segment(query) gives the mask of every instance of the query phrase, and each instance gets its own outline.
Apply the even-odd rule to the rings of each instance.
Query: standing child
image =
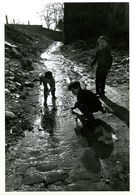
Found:
[[[101,97],[105,96],[105,84],[107,76],[107,72],[108,73],[110,69],[112,64],[112,60],[111,49],[110,49],[107,37],[103,36],[100,36],[98,40],[99,47],[96,53],[96,55],[91,65],[91,66],[93,69],[93,65],[97,62],[98,66],[97,64],[96,75],[96,94]]]
[[[39,75],[40,82],[40,86],[42,83],[44,87],[44,105],[47,105],[47,98],[50,92],[51,92],[53,99],[56,99],[55,92],[55,80],[53,76],[51,71],[48,71],[44,73]],[[50,88],[48,88],[47,84],[48,86],[48,83]]]

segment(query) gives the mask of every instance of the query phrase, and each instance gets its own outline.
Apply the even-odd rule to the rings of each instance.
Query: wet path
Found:
[[[90,84],[94,87],[94,81],[91,80],[85,72],[85,66],[81,69],[74,65],[74,63],[64,58],[60,53],[59,47],[61,46],[61,43],[57,42],[50,46],[50,48],[44,53],[41,56],[43,62],[42,71],[47,69],[52,71],[56,81],[56,94],[57,98],[56,101],[52,101],[51,94],[48,98],[48,106],[44,109],[43,102],[43,90],[42,85],[39,96],[39,113],[34,117],[33,124],[33,131],[31,132],[25,131],[25,137],[20,140],[15,147],[7,153],[7,161],[6,170],[7,174],[6,181],[6,191],[72,191],[70,190],[79,191],[88,191],[111,190],[110,186],[105,181],[103,178],[103,172],[108,175],[108,171],[105,167],[106,165],[100,159],[96,158],[94,150],[88,146],[87,140],[81,136],[76,134],[74,130],[75,125],[75,120],[69,109],[75,103],[75,99],[67,90],[68,83],[73,79],[80,79],[85,87],[86,81],[89,78]],[[113,116],[111,114],[107,114],[106,119],[112,123]],[[120,120],[115,118],[114,125],[114,129],[116,126],[116,120]],[[103,116],[96,115],[102,120]],[[124,130],[125,126],[121,120]]]

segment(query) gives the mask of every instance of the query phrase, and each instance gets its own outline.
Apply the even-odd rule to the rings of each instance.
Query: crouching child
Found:
[[[84,89],[81,88],[80,82],[76,81],[71,83],[70,83],[68,87],[68,90],[72,92],[77,98],[77,102],[75,104],[73,108],[72,106],[72,110],[74,113],[74,109],[78,108],[82,113],[83,115],[80,117],[78,117],[82,123],[83,126],[83,128],[86,123],[86,127],[88,123],[92,125],[94,124],[95,120],[93,113],[100,111],[103,113],[105,113],[105,109],[103,107],[101,102],[97,96],[92,92],[90,90]]]
[[[52,98],[55,99],[56,99],[55,92],[56,88],[55,90],[55,80],[53,76],[51,71],[48,71],[39,75],[40,85],[42,85],[43,83],[44,89],[44,105],[47,105],[47,98],[50,92],[51,92]],[[49,89],[48,87],[49,84]]]

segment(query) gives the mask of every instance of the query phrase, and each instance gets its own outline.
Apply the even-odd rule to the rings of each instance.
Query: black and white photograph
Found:
[[[130,2],[122,1],[107,2],[97,1],[59,1],[31,0],[6,0],[4,12],[3,24],[4,32],[4,117],[5,119],[3,132],[4,136],[4,173],[5,171],[4,186],[5,192],[94,192],[130,192],[130,177],[131,173],[130,160],[131,153],[130,148],[130,73]]]

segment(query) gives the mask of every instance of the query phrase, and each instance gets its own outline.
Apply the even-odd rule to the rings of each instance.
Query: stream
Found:
[[[6,191],[100,191],[105,190],[110,192],[111,188],[103,178],[103,172],[108,172],[103,160],[97,158],[93,149],[89,147],[86,138],[76,134],[74,129],[76,126],[76,121],[70,110],[70,109],[75,103],[76,99],[68,90],[68,85],[73,79],[77,79],[78,77],[68,65],[74,63],[69,60],[66,60],[61,54],[59,49],[63,44],[59,42],[54,42],[45,52],[41,54],[41,59],[43,63],[42,67],[42,71],[51,70],[54,76],[56,83],[56,100],[52,99],[50,94],[47,100],[47,107],[43,107],[43,86],[40,86],[40,92],[38,96],[38,108],[39,112],[34,116],[34,120],[32,121],[33,131],[25,131],[25,136],[17,142],[18,143],[7,152],[6,174]],[[85,88],[85,80],[84,76],[82,82]],[[83,72],[84,68],[80,69],[75,71]],[[94,86],[94,81],[90,79],[90,83]],[[99,113],[95,115],[98,117]]]

